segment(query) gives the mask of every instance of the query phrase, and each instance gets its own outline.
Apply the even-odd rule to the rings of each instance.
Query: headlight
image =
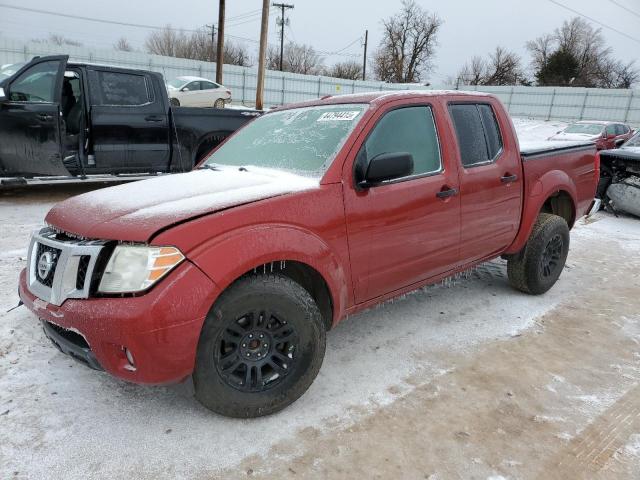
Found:
[[[158,281],[185,259],[183,255],[176,247],[152,247],[133,245],[118,245],[113,252],[106,267],[98,289],[102,293],[132,293],[146,290]]]

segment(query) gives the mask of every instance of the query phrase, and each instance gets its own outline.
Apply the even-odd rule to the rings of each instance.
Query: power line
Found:
[[[181,29],[165,26],[163,27],[155,25],[140,24],[110,20],[101,19],[77,15],[67,14],[51,11],[11,5],[0,3],[0,8],[5,8],[34,13],[44,14],[61,17],[95,22],[115,25],[149,29],[160,30],[168,29],[173,30],[178,30],[193,33],[199,32],[197,31],[199,30],[179,28]]]
[[[550,2],[586,19],[601,26],[605,28],[613,31],[635,42],[640,43],[640,39],[636,38],[621,31],[615,28],[601,22],[574,9],[567,6],[555,0],[549,0]]]
[[[358,42],[362,42],[363,38],[360,36],[344,47],[332,52],[326,51],[321,51],[317,52],[326,55],[340,55],[341,53],[342,52],[346,50]],[[346,55],[351,56],[356,54],[344,54],[342,55]]]
[[[609,0],[610,2],[624,10],[638,17],[640,17],[640,13],[638,13],[635,11],[625,6],[614,0]]]
[[[249,17],[257,15],[259,16],[261,13],[261,9],[256,9],[258,10],[254,10],[233,16],[228,18],[227,21],[239,19],[245,17]]]

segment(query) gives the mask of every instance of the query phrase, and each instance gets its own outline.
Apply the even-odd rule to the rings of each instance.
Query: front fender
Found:
[[[527,189],[525,196],[523,213],[519,232],[511,246],[507,250],[504,254],[514,254],[522,250],[528,240],[538,216],[547,200],[552,196],[560,192],[565,192],[571,198],[574,220],[576,215],[577,195],[577,191],[575,183],[566,172],[559,170],[552,170],[547,172],[533,182],[530,188]]]
[[[315,269],[324,279],[329,289],[333,306],[333,320],[334,324],[342,317],[348,301],[349,282],[343,265],[327,243],[317,235],[305,229],[291,225],[256,225],[229,232],[200,245],[189,254],[190,260],[203,270],[222,291],[244,274],[256,268],[277,271],[281,261],[295,261],[303,263]]]

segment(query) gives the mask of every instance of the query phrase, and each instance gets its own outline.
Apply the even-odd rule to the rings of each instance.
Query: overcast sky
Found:
[[[485,55],[500,44],[517,52],[528,62],[525,42],[553,29],[575,15],[548,0],[474,1],[450,0],[442,2],[416,0],[421,6],[439,15],[445,21],[438,36],[439,43],[434,70],[430,77],[432,84],[441,83],[444,78],[455,73],[472,55]],[[311,45],[321,52],[336,52],[356,41],[340,55],[325,55],[325,64],[351,58],[362,61],[362,43],[356,40],[369,30],[370,52],[376,48],[381,36],[381,19],[389,17],[400,8],[401,0],[286,0],[296,6],[287,12],[291,24],[285,31],[286,38]],[[110,0],[106,1],[86,0],[7,0],[0,3],[118,21],[151,25],[166,25],[191,29],[217,22],[218,0]],[[142,49],[149,29],[109,25],[9,9],[0,7],[0,34],[20,39],[43,38],[50,32],[60,34],[89,46],[110,48],[119,37],[125,36],[135,48]],[[633,37],[636,41],[603,27],[604,36],[618,58],[640,62],[640,0],[557,0],[565,5]],[[255,57],[259,37],[261,0],[227,0],[227,33],[236,38],[243,37],[254,41],[243,41]],[[273,6],[268,36],[270,43],[278,44],[275,10]]]

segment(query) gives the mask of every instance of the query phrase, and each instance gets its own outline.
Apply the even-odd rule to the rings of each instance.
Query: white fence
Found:
[[[582,119],[624,121],[640,126],[640,90],[593,89],[565,87],[465,87],[465,89],[493,93],[499,97],[512,115],[546,119],[576,120]],[[0,64],[23,62],[37,55],[68,54],[73,61],[95,63],[151,70],[162,73],[167,79],[182,75],[194,75],[215,79],[215,63],[197,61],[152,55],[138,52],[127,52],[55,45],[49,43],[23,42],[0,37]],[[268,71],[265,82],[265,106],[271,106],[316,98],[320,96],[381,90],[431,89],[440,86],[418,87],[414,85],[394,84],[372,81],[351,81],[322,76],[314,76]],[[232,90],[234,102],[252,106],[255,101],[257,68],[225,65],[223,83]]]

